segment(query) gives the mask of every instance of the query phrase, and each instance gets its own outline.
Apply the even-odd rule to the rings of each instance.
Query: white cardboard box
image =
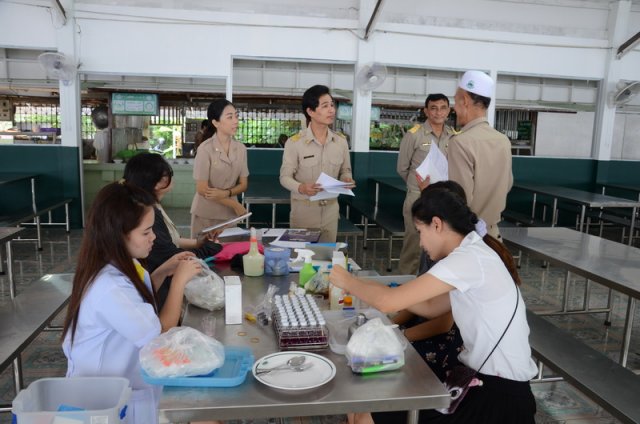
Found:
[[[227,325],[234,324],[242,324],[242,287],[240,278],[237,276],[224,276],[225,286],[225,322]]]

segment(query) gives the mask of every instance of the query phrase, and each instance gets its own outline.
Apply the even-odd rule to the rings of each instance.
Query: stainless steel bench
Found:
[[[531,311],[527,311],[527,317],[530,329],[529,340],[534,356],[571,384],[621,421],[627,423],[640,423],[640,403],[638,397],[640,390],[640,376],[636,375],[630,370],[610,359],[603,353],[597,351],[576,339],[569,333],[559,328]],[[542,373],[543,367],[540,367],[539,377],[543,382]]]
[[[69,205],[73,199],[67,198],[57,199],[57,198],[35,203],[35,207],[29,207],[13,211],[5,215],[0,215],[0,226],[4,226],[35,225],[37,233],[37,238],[31,239],[21,238],[20,241],[37,241],[38,250],[42,250],[41,233],[41,227],[45,226],[64,225],[67,233],[70,233]],[[52,219],[52,211],[64,206],[65,214],[65,222],[54,222]],[[48,218],[46,222],[41,222],[41,216],[47,214]]]

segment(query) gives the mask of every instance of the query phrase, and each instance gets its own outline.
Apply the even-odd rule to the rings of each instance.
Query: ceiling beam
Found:
[[[616,59],[620,59],[631,50],[640,43],[640,32],[638,32],[622,44],[620,46],[617,51]]]
[[[377,0],[373,11],[365,30],[364,41],[368,40],[369,36],[373,31],[378,20],[384,4],[384,0]]]

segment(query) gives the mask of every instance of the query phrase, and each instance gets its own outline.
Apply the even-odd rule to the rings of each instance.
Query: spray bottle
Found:
[[[264,271],[264,256],[259,253],[257,242],[256,230],[252,226],[250,236],[250,249],[248,253],[243,256],[243,262],[244,274],[247,276],[259,276],[263,275]]]
[[[299,283],[300,287],[304,287],[307,282],[316,274],[312,264],[312,259],[314,252],[310,250],[306,249],[294,249],[298,254],[298,258],[304,258],[304,264],[301,269],[299,273]]]

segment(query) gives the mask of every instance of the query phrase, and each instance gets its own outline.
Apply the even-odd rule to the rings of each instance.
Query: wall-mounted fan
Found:
[[[368,65],[364,65],[356,74],[356,86],[363,91],[370,91],[382,85],[387,75],[387,69],[383,64],[377,63],[373,63]]]
[[[611,106],[620,106],[625,104],[632,100],[640,91],[640,81],[622,81],[618,83],[616,91],[611,93],[610,102]]]
[[[37,57],[40,64],[46,72],[48,76],[62,81],[64,85],[70,85],[72,81],[76,76],[77,68],[76,64],[68,57],[61,53],[49,52],[44,52]]]

